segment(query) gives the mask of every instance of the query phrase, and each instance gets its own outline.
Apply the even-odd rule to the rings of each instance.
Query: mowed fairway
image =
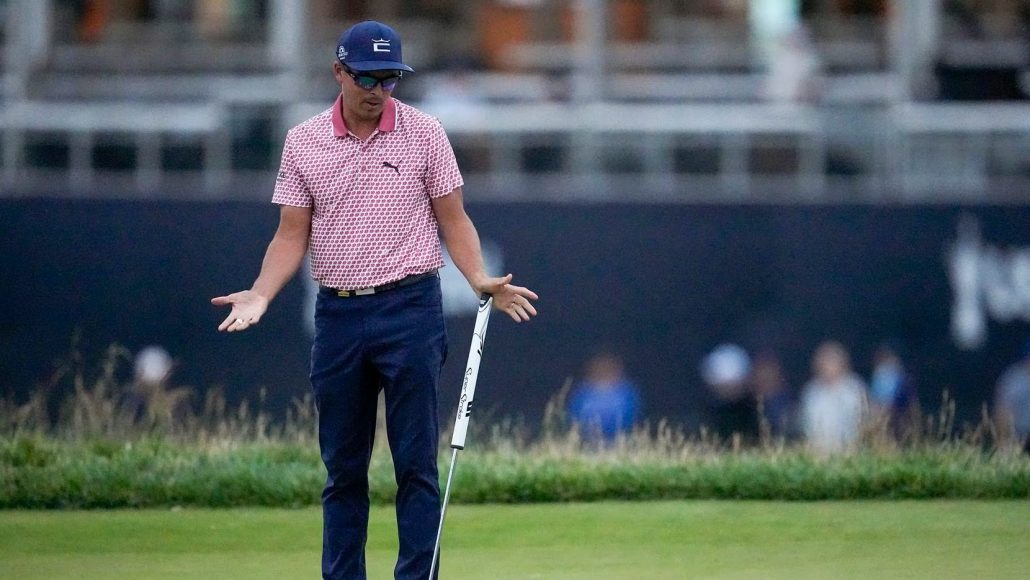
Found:
[[[592,579],[691,578],[1023,578],[1030,563],[1030,501],[827,502],[819,503],[684,501],[672,502],[475,506],[455,505],[449,510],[441,577],[449,579],[548,578]],[[187,578],[242,579],[319,578],[320,511],[264,509],[218,510],[169,510],[70,512],[0,512],[0,578]],[[369,579],[391,578],[396,545],[393,511],[377,507],[373,512],[367,552]]]

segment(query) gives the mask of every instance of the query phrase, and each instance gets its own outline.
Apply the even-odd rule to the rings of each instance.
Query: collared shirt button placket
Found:
[[[368,141],[364,142],[359,142],[358,151],[358,170],[361,174],[367,171],[366,156],[367,158]]]

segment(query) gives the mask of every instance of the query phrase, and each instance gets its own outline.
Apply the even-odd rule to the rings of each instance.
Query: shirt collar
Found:
[[[377,128],[381,132],[389,132],[394,130],[396,125],[396,106],[393,97],[387,97]],[[335,137],[344,137],[348,135],[349,131],[345,123],[342,113],[342,94],[337,97],[333,106],[332,115],[332,125]]]

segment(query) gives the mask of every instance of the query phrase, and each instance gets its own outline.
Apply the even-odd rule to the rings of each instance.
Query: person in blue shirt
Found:
[[[610,445],[620,434],[630,432],[637,419],[640,407],[640,399],[637,385],[626,377],[622,360],[614,354],[603,352],[587,361],[585,376],[576,386],[571,395],[568,404],[569,417],[578,427],[583,440],[589,444]]]
[[[869,386],[869,398],[871,410],[874,414],[886,419],[892,435],[899,440],[911,435],[911,431],[918,423],[918,396],[913,378],[904,366],[901,356],[901,346],[895,341],[889,340],[882,343],[877,349],[873,357],[874,364]]]

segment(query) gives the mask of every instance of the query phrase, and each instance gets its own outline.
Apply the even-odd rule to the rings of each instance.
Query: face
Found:
[[[345,109],[352,116],[360,120],[369,121],[375,121],[379,119],[385,104],[400,77],[400,71],[388,70],[364,72],[360,73],[345,69],[341,63],[337,62],[333,64],[335,77],[340,86]]]
[[[587,369],[587,378],[592,382],[598,385],[613,386],[622,378],[623,372],[623,365],[620,359],[614,355],[604,354],[595,357],[589,363]]]
[[[756,391],[762,394],[769,394],[774,393],[784,387],[784,381],[781,367],[779,361],[773,358],[760,358],[756,361],[753,371],[753,380]]]
[[[850,369],[850,365],[847,353],[842,346],[836,343],[826,343],[821,346],[817,350],[814,356],[813,366],[816,375],[823,380],[828,381],[836,381],[843,377]]]

